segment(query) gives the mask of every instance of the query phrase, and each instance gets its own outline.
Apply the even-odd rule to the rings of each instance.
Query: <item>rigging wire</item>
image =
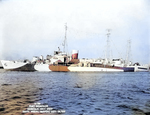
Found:
[[[122,58],[122,53],[118,50],[116,46],[112,40],[110,40],[112,44],[113,42],[113,45],[121,58]]]

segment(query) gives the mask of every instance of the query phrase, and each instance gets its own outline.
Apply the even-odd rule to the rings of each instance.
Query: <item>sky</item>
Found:
[[[107,29],[110,29],[109,46],[111,54],[111,58],[121,58],[126,59],[127,52],[128,46],[127,44],[129,40],[131,41],[130,46],[131,46],[129,55],[132,62],[139,62],[142,64],[150,63],[150,17],[149,13],[150,9],[150,0],[0,0],[0,59],[16,60],[20,60],[27,59],[32,60],[32,56],[38,56],[42,55],[46,58],[46,55],[53,55],[53,52],[58,49],[59,46],[62,51],[63,49],[62,44],[65,38],[65,25],[67,25],[67,32],[66,36],[67,40],[67,47],[66,51],[70,54],[72,50],[79,50],[79,58],[105,58],[106,51],[107,47]]]

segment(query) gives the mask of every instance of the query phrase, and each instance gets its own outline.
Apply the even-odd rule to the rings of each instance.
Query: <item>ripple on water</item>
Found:
[[[9,72],[0,74],[0,93],[1,97],[0,102],[0,113],[13,112],[17,112],[23,110],[28,104],[36,102],[47,103],[51,107],[55,109],[65,109],[66,111],[65,115],[80,115],[78,114],[96,115],[103,114],[101,115],[114,114],[112,115],[121,114],[125,115],[140,114],[144,114],[148,115],[150,111],[150,90],[149,83],[150,85],[149,77],[147,73],[142,73],[142,79],[141,77],[141,73],[69,73],[57,72],[51,73],[29,72]]]

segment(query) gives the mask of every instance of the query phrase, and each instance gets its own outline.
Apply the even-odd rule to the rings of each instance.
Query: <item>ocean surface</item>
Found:
[[[38,102],[42,104],[47,104],[51,107],[57,110],[61,110],[62,108],[66,112],[62,115],[150,115],[150,72],[139,72],[101,73],[82,73],[60,72],[9,72],[1,71],[0,74],[0,114],[14,113],[16,109],[20,111],[24,110],[25,105]]]

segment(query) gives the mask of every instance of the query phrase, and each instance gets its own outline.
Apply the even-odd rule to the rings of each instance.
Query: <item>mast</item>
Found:
[[[107,29],[107,35],[106,33],[107,38],[107,42],[106,51],[106,58],[107,60],[111,58],[111,55],[110,52],[111,54],[110,49],[109,37],[111,33],[110,34],[111,29]]]
[[[64,52],[66,52],[67,42],[67,23],[65,23],[65,37],[63,45],[64,46],[63,51]]]
[[[130,63],[128,62],[132,60],[130,60],[131,54],[131,42],[130,38],[127,42],[127,46],[126,59],[126,64],[128,65]]]

